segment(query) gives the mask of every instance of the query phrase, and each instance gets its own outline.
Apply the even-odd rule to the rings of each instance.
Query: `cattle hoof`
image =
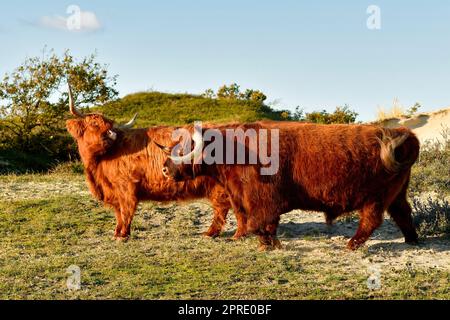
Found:
[[[236,241],[241,240],[243,240],[246,236],[246,234],[242,233],[235,233],[232,238],[232,240]]]
[[[118,242],[120,242],[124,243],[128,241],[129,240],[129,236],[117,236],[116,238],[115,236],[115,240]]]
[[[272,245],[264,244],[260,244],[258,248],[258,251],[262,252],[266,252],[274,250],[274,246]]]
[[[278,239],[274,239],[272,242],[272,245],[274,249],[283,249],[283,247],[281,243]]]
[[[352,239],[348,242],[347,246],[347,250],[348,249],[353,251],[356,250],[362,245],[364,244],[362,243],[360,243],[356,240]]]
[[[419,245],[419,243],[418,239],[405,239],[405,242],[406,244],[415,246]]]
[[[211,238],[215,238],[219,236],[220,236],[220,231],[208,231],[210,230],[207,231],[201,234],[205,237]]]

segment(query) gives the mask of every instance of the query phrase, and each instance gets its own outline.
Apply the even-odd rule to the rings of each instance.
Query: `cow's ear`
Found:
[[[84,130],[84,125],[82,121],[74,119],[70,120],[67,120],[66,122],[66,126],[69,133],[76,139],[82,137]]]

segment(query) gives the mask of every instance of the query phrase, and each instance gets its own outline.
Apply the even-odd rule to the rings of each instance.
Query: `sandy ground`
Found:
[[[326,261],[335,260],[340,262],[347,269],[361,269],[364,265],[371,266],[376,265],[383,269],[388,268],[392,270],[408,268],[412,270],[416,268],[425,269],[435,268],[450,271],[450,239],[441,237],[421,239],[419,245],[412,246],[404,243],[403,236],[395,224],[387,216],[382,226],[377,229],[365,246],[355,252],[351,252],[346,249],[346,243],[355,233],[358,223],[357,219],[345,218],[339,220],[331,227],[325,225],[323,213],[307,212],[296,210],[282,216],[278,233],[284,247],[283,250],[277,250],[272,254],[279,255],[296,255],[301,254],[307,259]],[[25,182],[13,180],[0,182],[0,201],[9,199],[22,200],[41,199],[50,196],[75,195],[90,196],[83,178],[72,179],[56,179],[50,182],[44,181],[39,182],[31,181]],[[137,217],[144,220],[151,219],[151,224],[156,227],[165,225],[168,219],[191,212],[195,212],[197,216],[195,223],[200,237],[201,232],[206,230],[212,218],[212,209],[206,201],[198,201],[189,203],[183,203],[155,204],[149,212],[140,205],[137,212]],[[231,238],[236,228],[235,219],[231,211],[225,231],[221,238]],[[255,238],[255,249],[257,242]]]
[[[2,199],[9,200],[13,199],[20,200],[43,199],[50,195],[55,196],[69,194],[85,196],[90,194],[84,181],[74,180],[76,181],[56,181],[52,183],[46,182],[39,182],[31,181],[24,183],[17,183],[16,181],[4,182],[0,182],[0,202]]]
[[[382,226],[376,230],[365,246],[355,252],[351,252],[346,249],[347,242],[354,234],[358,225],[357,219],[344,218],[336,221],[334,225],[330,227],[325,224],[323,214],[314,212],[307,212],[295,210],[282,216],[278,233],[284,247],[283,250],[275,251],[274,254],[298,255],[300,253],[308,259],[327,261],[332,260],[340,261],[346,269],[359,269],[363,267],[377,266],[383,269],[389,268],[393,271],[397,269],[430,269],[434,268],[442,270],[450,271],[450,239],[433,237],[420,240],[418,245],[405,245],[403,236],[393,221],[387,215]],[[198,212],[199,218],[198,223],[200,231],[206,229],[210,221],[212,212],[208,204],[203,202],[196,202],[188,204],[171,205],[158,209],[162,211],[168,210],[178,214],[183,214],[186,210]],[[234,218],[231,211],[223,237],[231,237],[236,227]],[[255,238],[255,249],[257,243]]]

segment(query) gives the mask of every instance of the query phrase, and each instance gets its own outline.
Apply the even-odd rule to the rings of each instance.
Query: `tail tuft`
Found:
[[[393,131],[388,129],[382,129],[382,137],[377,139],[380,145],[380,157],[384,166],[389,172],[393,173],[397,173],[403,169],[412,165],[416,161],[417,156],[412,155],[419,152],[412,152],[411,157],[414,159],[405,159],[406,161],[399,162],[396,158],[396,148],[404,144],[405,141],[412,135],[416,141],[415,135],[407,131],[402,131],[400,134],[393,137]]]

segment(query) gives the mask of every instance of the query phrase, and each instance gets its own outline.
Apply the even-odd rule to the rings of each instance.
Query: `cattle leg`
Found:
[[[278,238],[277,237],[277,230],[279,223],[280,217],[276,217],[278,218],[272,223],[267,225],[266,227],[266,231],[271,235],[272,245],[273,249],[282,249],[282,245]]]
[[[282,247],[281,243],[277,237],[277,230],[279,223],[280,219],[278,215],[275,219],[268,223],[260,225],[258,223],[255,219],[249,219],[248,230],[252,230],[252,232],[258,236],[259,240],[259,251],[266,251],[276,249],[281,249]]]
[[[383,222],[383,217],[384,209],[382,205],[378,203],[372,203],[364,206],[360,213],[360,217],[359,226],[355,235],[351,239],[348,243],[347,247],[352,250],[355,250],[366,242],[376,228],[377,229]]]
[[[234,240],[238,240],[243,238],[247,236],[247,229],[246,225],[247,223],[247,219],[245,214],[241,212],[236,212],[235,215],[237,223],[237,228],[235,233],[232,238]]]
[[[213,238],[218,237],[221,233],[226,222],[226,218],[228,214],[229,209],[215,208],[214,209],[214,214],[213,219],[210,226],[207,231],[203,233],[203,235],[209,237]]]
[[[203,235],[214,238],[220,235],[225,225],[227,216],[230,208],[231,208],[229,197],[224,193],[222,188],[215,187],[211,192],[209,197],[211,202],[214,209],[214,213],[212,222],[210,226],[207,231],[203,233]]]
[[[121,232],[123,224],[121,215],[120,208],[114,208],[115,212],[116,222],[116,226],[113,239],[114,240],[121,238]]]
[[[231,197],[232,201],[231,202],[236,219],[237,223],[237,228],[235,233],[232,238],[234,240],[238,240],[248,235],[247,226],[247,214],[241,202],[241,199],[235,197],[235,198]]]
[[[137,203],[136,199],[132,198],[130,199],[124,199],[122,203],[121,204],[121,214],[122,226],[120,234],[119,240],[127,241],[131,233],[131,224],[137,207]]]
[[[405,243],[417,243],[418,237],[413,221],[411,213],[412,211],[411,207],[406,199],[406,192],[402,191],[396,199],[392,203],[388,208],[388,212],[391,216],[403,234],[405,238]]]
[[[341,213],[342,212],[340,212],[333,210],[329,210],[324,212],[325,219],[328,226],[332,226],[334,222]]]
[[[116,238],[117,240],[122,241],[128,241],[129,238],[131,233],[131,224],[133,216],[134,215],[130,215],[126,214],[128,215],[122,215],[122,227],[120,232],[120,236]]]

